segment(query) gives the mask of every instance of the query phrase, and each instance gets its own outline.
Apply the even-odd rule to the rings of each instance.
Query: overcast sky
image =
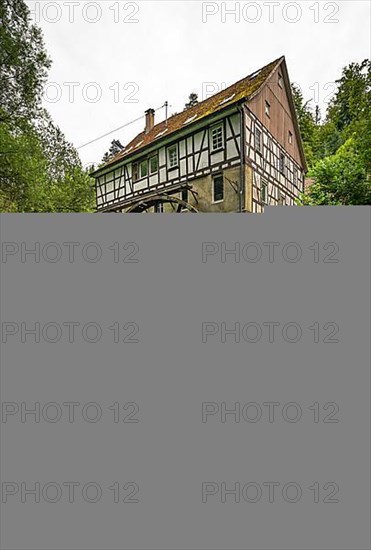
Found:
[[[48,52],[53,61],[43,102],[68,139],[77,147],[143,115],[147,107],[159,108],[166,100],[170,103],[169,114],[182,110],[190,92],[195,91],[201,99],[240,79],[280,56],[285,54],[291,81],[299,84],[306,98],[319,103],[324,113],[327,101],[334,89],[333,82],[339,77],[342,67],[351,62],[370,57],[370,2],[356,0],[280,2],[276,1],[244,2],[211,2],[179,0],[144,0],[133,2],[109,0],[91,2],[74,0],[38,1],[28,0],[27,4],[33,13],[33,19],[42,27]],[[125,144],[144,128],[144,120],[140,121],[79,150],[83,164],[99,162],[115,137]],[[164,108],[156,113],[156,121],[164,120]]]

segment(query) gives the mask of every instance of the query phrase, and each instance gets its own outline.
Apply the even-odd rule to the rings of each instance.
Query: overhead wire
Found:
[[[110,131],[91,140],[75,148],[78,150],[89,145],[98,141],[132,124],[139,121],[144,118],[145,115],[141,115],[141,116],[126,123],[121,126]],[[163,105],[153,110],[158,111],[166,106],[166,101]]]

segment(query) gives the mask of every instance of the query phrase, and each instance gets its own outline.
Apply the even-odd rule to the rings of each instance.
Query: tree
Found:
[[[344,140],[340,132],[338,131],[333,122],[329,121],[318,125],[314,133],[311,145],[313,153],[313,161],[311,166],[317,161],[326,157],[334,154],[344,142]]]
[[[353,137],[358,153],[364,164],[369,179],[371,179],[371,116],[366,116],[365,118],[358,122],[354,129]]]
[[[7,212],[75,212],[84,211],[88,212],[93,210],[94,191],[92,185],[92,181],[87,172],[82,168],[81,163],[74,149],[68,150],[70,146],[65,140],[63,134],[56,128],[54,136],[48,125],[48,131],[45,136],[40,136],[41,131],[29,126],[27,130],[17,131],[10,130],[8,125],[0,123],[0,210]],[[59,140],[56,145],[55,140]]]
[[[371,116],[371,63],[368,59],[358,63],[352,63],[343,68],[341,79],[337,80],[338,88],[328,107],[324,123],[318,125],[313,133],[309,133],[310,150],[312,155],[309,164],[310,170],[308,175],[314,179],[314,183],[300,200],[301,204],[314,205],[340,204],[349,205],[371,204]],[[304,126],[304,132],[308,129]]]
[[[124,148],[120,141],[115,139],[111,143],[111,145],[108,152],[105,153],[102,159],[103,164],[104,163],[109,162],[114,156]]]
[[[315,124],[318,125],[320,124],[321,120],[321,112],[319,106],[320,105],[316,105],[315,112]]]
[[[367,171],[362,158],[356,148],[354,139],[350,138],[345,144],[341,146],[335,154],[318,161],[308,175],[315,180],[307,192],[307,193],[301,196],[301,204],[308,205],[354,205],[371,204],[371,185],[368,181],[367,176]]]
[[[186,110],[195,105],[198,104],[198,94],[193,92],[189,94],[188,101],[185,105],[184,110]]]
[[[36,117],[39,107],[43,88],[51,62],[47,55],[44,45],[41,30],[31,23],[30,11],[23,0],[2,0],[0,6],[0,122],[23,119],[32,120]]]
[[[359,63],[352,63],[343,69],[341,78],[335,82],[338,84],[338,89],[329,106],[327,114],[327,120],[333,122],[338,131],[353,130],[353,124],[369,116],[371,104],[371,61],[366,59]]]
[[[23,0],[2,0],[0,7],[0,207],[1,211],[34,212],[84,211],[92,211],[94,194],[91,179],[83,168],[76,150],[68,143],[60,129],[54,124],[46,110],[41,107],[41,96],[50,62],[45,50],[41,30],[31,23],[30,12]]]
[[[300,88],[297,85],[293,84],[291,86],[295,109],[298,120],[299,127],[303,143],[304,152],[309,166],[315,161],[315,155],[313,149],[313,145],[315,140],[316,126],[315,120],[312,112],[309,106],[310,100],[305,102]]]
[[[300,89],[296,84],[292,84],[292,91],[294,103],[295,108],[303,141],[308,143],[312,140],[315,129],[315,122],[312,111],[309,106],[308,106],[311,100],[304,101],[303,95]]]
[[[16,205],[18,211],[23,211],[28,200],[29,187],[36,184],[37,181],[45,180],[46,168],[46,161],[38,138],[34,129],[30,126],[22,131],[7,124],[3,123],[0,126],[0,187],[3,197],[3,204],[9,204]]]

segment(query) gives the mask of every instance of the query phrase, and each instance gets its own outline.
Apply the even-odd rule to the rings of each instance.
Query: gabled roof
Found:
[[[208,116],[249,98],[259,90],[264,84],[273,70],[279,65],[284,58],[281,57],[230,86],[225,89],[189,108],[168,118],[167,121],[163,121],[155,125],[152,130],[146,134],[144,131],[137,135],[123,150],[118,153],[107,163],[99,168],[97,172],[109,165],[114,164],[128,156],[138,152],[159,139],[164,138]]]
[[[168,118],[167,121],[163,121],[157,124],[147,133],[144,131],[139,134],[107,163],[96,170],[93,174],[99,172],[109,166],[117,163],[129,156],[136,154],[155,142],[159,140],[164,139],[178,131],[183,130],[207,117],[243,101],[249,100],[259,92],[270,76],[285,59],[284,55],[267,65],[212,96],[187,109]],[[294,111],[295,122],[298,130],[297,122]]]

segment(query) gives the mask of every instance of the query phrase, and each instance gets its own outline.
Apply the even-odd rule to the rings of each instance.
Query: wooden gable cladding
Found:
[[[258,93],[251,99],[247,102],[247,106],[262,124],[295,161],[305,170],[306,164],[301,142],[301,138],[297,123],[296,116],[291,99],[291,90],[285,60],[283,59],[275,68]],[[269,115],[266,114],[266,105],[269,104]],[[290,140],[290,133],[292,137]]]

